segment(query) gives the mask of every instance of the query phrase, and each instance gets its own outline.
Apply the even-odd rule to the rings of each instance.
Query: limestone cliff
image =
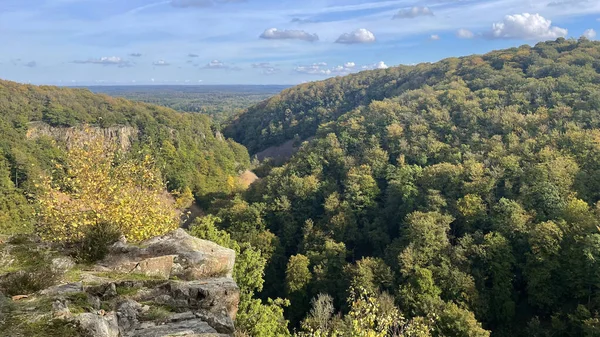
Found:
[[[40,242],[11,242],[0,244],[0,291],[5,294],[0,296],[0,336],[43,336],[48,331],[52,331],[52,336],[79,337],[107,337],[218,336],[231,336],[234,332],[234,323],[239,301],[239,289],[231,276],[235,259],[234,251],[194,237],[181,229],[136,245],[118,242],[111,247],[107,258],[92,266],[78,266],[69,257],[58,255]],[[47,268],[60,275],[54,285],[33,293],[17,294],[8,282],[18,280],[19,273],[23,274],[26,266],[36,261],[27,261],[41,251],[50,254],[51,262]]]
[[[121,150],[125,150],[129,149],[133,141],[137,139],[139,131],[135,128],[130,126],[113,126],[105,128],[87,125],[81,125],[73,127],[54,127],[42,122],[32,122],[28,124],[27,139],[35,139],[42,136],[46,136],[65,143],[69,146],[75,140],[83,141],[95,139],[101,137],[104,141],[116,144]]]

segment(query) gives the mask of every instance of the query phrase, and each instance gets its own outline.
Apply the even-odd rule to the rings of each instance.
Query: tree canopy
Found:
[[[220,214],[236,213],[240,206],[256,210],[253,227],[246,223],[243,232],[259,238],[261,232],[275,235],[273,252],[267,264],[263,296],[289,298],[292,304],[284,310],[291,326],[313,335],[329,335],[334,321],[335,311],[352,318],[358,312],[355,289],[364,289],[366,304],[387,292],[393,297],[392,303],[407,321],[421,322],[433,336],[594,336],[600,333],[600,264],[600,228],[600,44],[583,38],[577,41],[564,39],[437,62],[365,72],[297,86],[245,111],[225,131],[254,153],[294,138],[307,139],[287,164],[265,170],[269,173],[230,205],[220,209]],[[244,238],[234,219],[225,229]]]

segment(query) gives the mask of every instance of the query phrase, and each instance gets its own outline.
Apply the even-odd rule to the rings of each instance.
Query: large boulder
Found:
[[[157,286],[146,292],[139,292],[134,298],[139,301],[144,302],[152,301],[157,304],[166,306],[180,310],[192,310],[201,312],[205,312],[212,317],[222,317],[221,322],[229,322],[225,324],[232,326],[237,313],[239,300],[239,289],[234,281],[230,278],[212,278],[202,280],[182,282],[183,281],[169,281],[161,285]]]
[[[162,236],[155,237],[145,241],[138,245],[130,245],[120,240],[111,247],[108,255],[99,265],[99,270],[108,270],[125,273],[138,273],[153,277],[166,279],[175,277],[182,280],[194,280],[212,277],[231,277],[235,260],[235,251],[222,247],[214,243],[191,236],[184,229],[178,229]]]
[[[162,324],[158,324],[151,322],[143,324],[133,331],[125,335],[128,337],[150,337],[191,336],[207,336],[204,334],[209,334],[209,336],[218,336],[217,331],[208,324],[200,319],[193,319],[187,320],[169,322]]]
[[[74,319],[82,329],[84,331],[91,336],[98,337],[121,337],[117,316],[113,311],[104,315],[95,313],[84,313],[77,315]]]
[[[83,291],[83,286],[82,282],[76,282],[72,283],[69,283],[57,285],[47,288],[39,292],[41,295],[50,296],[60,296],[74,293],[78,293]]]

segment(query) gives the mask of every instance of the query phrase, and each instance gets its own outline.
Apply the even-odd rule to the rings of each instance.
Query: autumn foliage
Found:
[[[42,176],[37,186],[41,190],[37,197],[38,209],[39,234],[46,240],[56,242],[74,242],[80,240],[95,227],[108,225],[120,232],[130,241],[140,241],[177,228],[178,219],[175,207],[165,190],[163,181],[150,156],[146,155],[141,159],[126,159],[111,146],[100,139],[80,141],[67,152],[66,165],[56,164],[52,175]]]

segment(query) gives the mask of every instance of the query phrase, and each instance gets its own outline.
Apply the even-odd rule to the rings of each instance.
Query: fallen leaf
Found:
[[[12,296],[12,300],[14,301],[18,301],[22,299],[28,298],[30,296],[26,295],[14,295],[16,296]]]

